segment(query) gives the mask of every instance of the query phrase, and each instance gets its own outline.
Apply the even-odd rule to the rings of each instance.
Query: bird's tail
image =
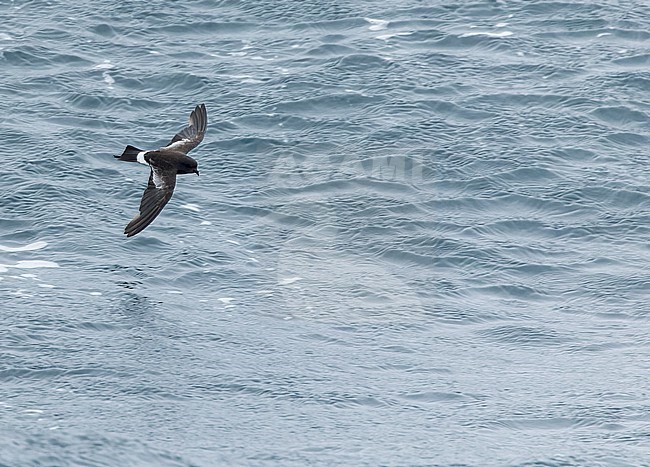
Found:
[[[137,157],[138,153],[142,152],[141,150],[133,146],[129,145],[128,144],[122,155],[118,156],[113,156],[116,158],[123,161],[132,162],[137,162]]]

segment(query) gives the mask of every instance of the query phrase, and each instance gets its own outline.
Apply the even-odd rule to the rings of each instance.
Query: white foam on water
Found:
[[[200,225],[212,225],[212,222],[208,221],[205,221],[205,220],[201,222]]]
[[[230,304],[234,299],[235,298],[227,297],[220,297],[222,298],[218,298],[218,302],[219,301],[225,304]]]
[[[96,65],[92,68],[95,69],[102,69],[106,70],[107,69],[111,69],[115,67],[111,62],[110,60],[104,60],[104,62]]]
[[[234,240],[226,239],[225,241],[233,244],[240,245],[240,243]]]
[[[51,284],[38,284],[39,287],[44,288],[55,288],[55,286]]]
[[[513,32],[509,31],[495,32],[489,32],[483,31],[485,32],[477,32],[465,33],[460,36],[461,37],[467,37],[482,36],[496,38],[501,38],[508,37],[513,35]]]
[[[374,31],[383,30],[387,28],[389,23],[389,21],[378,19],[369,18],[365,18],[363,19],[372,25],[367,29]]]
[[[380,35],[376,36],[376,39],[383,40],[387,40],[394,37],[405,36],[413,35],[412,34],[412,32],[396,32],[398,33]]]
[[[301,277],[288,277],[290,278],[285,278],[280,280],[278,283],[280,285],[289,285],[294,283],[302,279]]]
[[[106,82],[110,88],[115,82],[115,81],[110,74],[106,71],[102,73],[102,75],[104,79],[104,82]]]
[[[200,208],[198,205],[190,203],[179,206],[182,208],[196,212],[200,212]]]
[[[96,296],[100,296],[103,294],[100,292],[90,292],[89,295]]]
[[[47,247],[47,242],[41,241],[37,241],[21,247],[12,247],[0,245],[0,251],[9,252],[31,251],[41,249]]]
[[[31,269],[44,268],[57,268],[60,266],[56,263],[51,261],[35,260],[22,260],[14,264],[0,264],[0,272],[6,272],[8,268]]]

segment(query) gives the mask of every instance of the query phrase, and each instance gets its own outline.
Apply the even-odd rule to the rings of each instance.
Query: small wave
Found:
[[[0,272],[7,272],[9,268],[26,269],[53,268],[58,268],[59,264],[55,262],[50,261],[38,260],[21,260],[13,264],[0,264]]]
[[[485,31],[478,31],[476,32],[470,32],[461,34],[459,37],[468,37],[483,36],[491,38],[502,38],[509,37],[514,35],[514,33],[510,31],[501,31],[497,32]]]
[[[387,28],[390,22],[386,20],[377,19],[369,18],[364,18],[367,22],[371,24],[368,29],[372,31],[376,31],[383,30]]]
[[[47,242],[41,241],[37,241],[27,245],[15,247],[0,245],[0,251],[7,252],[13,252],[32,251],[44,248],[48,245]]]
[[[187,203],[180,206],[181,208],[193,211],[194,212],[200,212],[201,210],[201,208],[196,204],[191,203]]]

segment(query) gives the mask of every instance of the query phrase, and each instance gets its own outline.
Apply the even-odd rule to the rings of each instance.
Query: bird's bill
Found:
[[[197,168],[196,170],[195,168],[194,173],[196,173],[197,176],[199,176],[199,172]]]

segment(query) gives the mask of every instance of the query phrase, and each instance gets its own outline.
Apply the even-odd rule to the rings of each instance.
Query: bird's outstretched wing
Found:
[[[139,214],[134,217],[126,227],[124,233],[129,237],[136,235],[148,226],[158,215],[172,197],[176,181],[176,169],[170,169],[164,170],[151,166],[151,173],[149,178],[148,185],[143,194],[139,210]]]
[[[169,144],[162,149],[174,150],[186,154],[197,146],[203,140],[207,125],[207,112],[204,104],[200,104],[191,112],[189,120],[189,125],[177,133],[172,139]]]

